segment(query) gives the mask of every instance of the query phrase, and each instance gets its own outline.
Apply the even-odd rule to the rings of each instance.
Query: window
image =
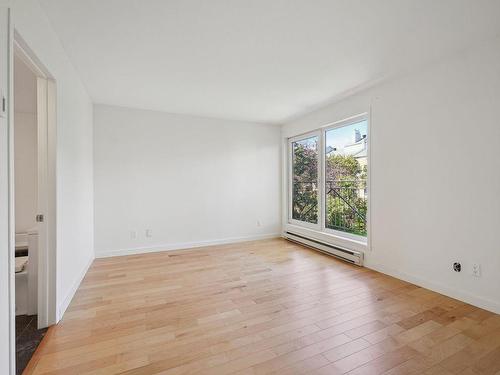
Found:
[[[340,122],[323,128],[319,131],[289,139],[289,223],[314,229],[349,239],[366,241],[367,233],[368,191],[368,122],[366,116],[358,116],[352,119]]]
[[[325,228],[336,230],[366,237],[367,193],[366,189],[367,177],[367,121],[364,120],[356,123],[328,130],[325,133]]]

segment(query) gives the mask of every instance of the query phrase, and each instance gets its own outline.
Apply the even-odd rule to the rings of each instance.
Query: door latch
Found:
[[[0,91],[0,117],[2,117],[2,118],[6,116],[7,109],[7,105],[6,98],[3,93],[3,91]]]

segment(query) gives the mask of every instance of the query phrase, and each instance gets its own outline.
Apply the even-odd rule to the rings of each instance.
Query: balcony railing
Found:
[[[357,235],[366,236],[366,218],[367,206],[366,181],[362,179],[358,180],[348,180],[326,181],[325,191],[326,203],[326,208],[325,227],[331,229],[337,230]],[[293,195],[293,210],[292,217],[297,220],[313,223],[317,223],[317,181],[294,181]]]
[[[359,235],[366,236],[366,217],[367,207],[366,184],[366,180],[339,180],[337,181],[326,181],[326,211],[325,226],[328,228]]]

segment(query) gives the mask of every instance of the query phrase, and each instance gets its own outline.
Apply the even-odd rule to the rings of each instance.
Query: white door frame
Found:
[[[37,222],[38,238],[38,329],[57,323],[56,294],[56,278],[57,274],[56,263],[56,146],[56,84],[54,79],[25,42],[18,32],[14,29],[13,48],[14,54],[21,59],[33,72],[37,78],[37,154],[38,158],[37,199],[37,213],[43,215],[43,222]],[[14,116],[10,116],[10,126],[12,134],[14,134]],[[14,207],[14,199],[13,194],[10,196],[12,207]],[[13,161],[14,156],[12,150],[9,156]],[[12,222],[11,231],[15,231],[15,226]],[[15,174],[12,169],[11,178]]]
[[[0,121],[2,137],[0,140],[2,144],[1,155],[1,170],[0,183],[2,211],[0,211],[2,225],[0,229],[2,252],[8,250],[7,264],[4,263],[4,254],[0,254],[2,258],[2,267],[7,266],[7,270],[1,269],[2,274],[8,276],[1,279],[8,284],[2,286],[1,294],[2,318],[6,315],[3,304],[8,303],[8,340],[2,339],[2,350],[1,371],[7,370],[12,375],[16,374],[15,325],[15,245],[15,237],[13,204],[14,200],[13,191],[13,183],[14,179],[13,168],[13,107],[12,99],[13,95],[13,33],[11,9],[7,6],[0,6],[0,13],[1,18],[0,43],[0,79],[2,104],[0,108]],[[8,363],[5,363],[5,342],[8,341]],[[5,332],[5,327],[2,322],[2,331]],[[8,295],[4,294],[6,290]]]
[[[2,251],[0,255],[0,287],[0,302],[2,321],[0,326],[2,334],[0,342],[1,357],[0,372],[13,375],[16,373],[15,320],[15,259],[14,156],[14,87],[13,83],[14,77],[13,65],[14,59],[14,51],[21,53],[26,62],[46,84],[46,90],[42,90],[45,97],[45,121],[40,121],[39,128],[45,142],[43,155],[39,155],[39,160],[45,160],[45,186],[41,186],[46,195],[44,202],[46,211],[42,212],[47,218],[41,230],[45,236],[42,258],[47,259],[38,275],[44,275],[39,284],[44,286],[41,290],[42,298],[38,301],[46,301],[38,313],[43,315],[42,325],[50,325],[57,322],[56,305],[56,234],[56,106],[55,80],[16,31],[12,21],[12,10],[9,6],[10,2],[0,5],[0,129],[1,133],[0,162],[0,202],[2,206],[0,210],[0,247]]]

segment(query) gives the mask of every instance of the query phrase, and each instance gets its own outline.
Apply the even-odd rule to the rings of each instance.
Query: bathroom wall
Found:
[[[15,57],[14,62],[14,134],[15,176],[15,229],[16,233],[22,233],[27,231],[36,225],[35,218],[37,207],[37,145],[36,100],[36,77],[20,58]]]

